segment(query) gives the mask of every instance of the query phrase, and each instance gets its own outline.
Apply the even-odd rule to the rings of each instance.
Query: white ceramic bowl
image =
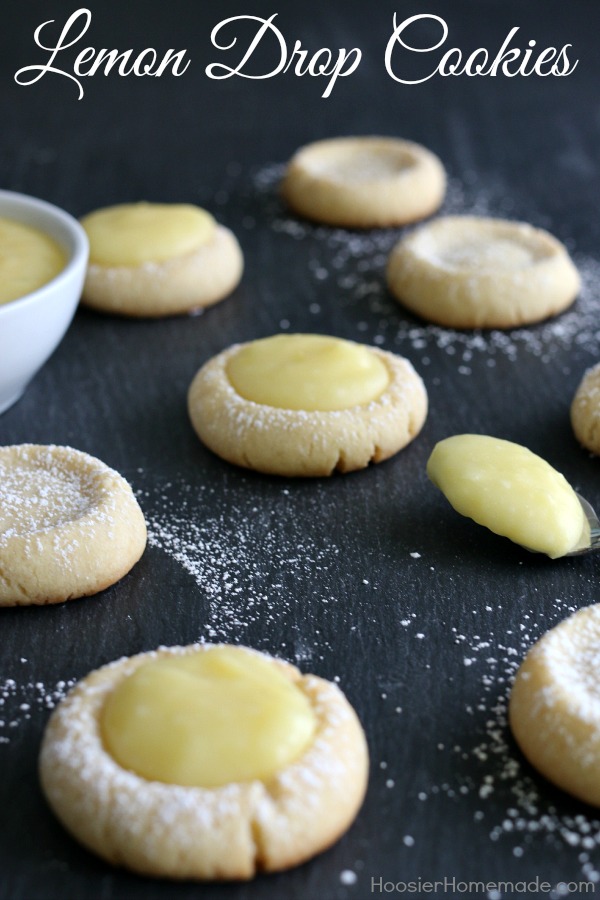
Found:
[[[89,248],[86,234],[77,221],[65,211],[41,200],[22,194],[0,190],[0,215],[44,231],[57,241],[65,251],[67,258],[66,266],[55,278],[37,290],[16,300],[0,305],[0,414],[19,399],[28,384],[59,344],[73,318],[81,293],[86,270]]]

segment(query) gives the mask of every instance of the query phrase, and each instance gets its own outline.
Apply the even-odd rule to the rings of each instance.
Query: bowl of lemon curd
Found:
[[[0,414],[19,399],[30,381],[58,346],[72,319],[80,298],[88,257],[88,242],[84,231],[77,221],[66,212],[44,201],[18,193],[0,190]]]

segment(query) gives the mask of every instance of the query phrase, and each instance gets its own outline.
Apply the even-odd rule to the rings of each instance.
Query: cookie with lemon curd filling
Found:
[[[564,246],[550,234],[525,223],[471,216],[439,217],[403,237],[391,252],[387,268],[387,280],[390,291],[401,304],[423,318],[444,326],[459,328],[508,328],[539,321],[559,313],[572,304],[580,288],[580,277]]]
[[[409,443],[420,431],[427,414],[427,394],[422,381],[408,360],[377,348],[323,335],[284,334],[233,346],[209,360],[194,377],[188,393],[188,412],[197,435],[211,450],[232,463],[267,473],[291,476],[324,476],[336,471],[347,472],[387,459]]]
[[[131,569],[143,553],[146,542],[146,527],[142,512],[127,481],[119,474],[94,457],[69,447],[24,444],[0,447],[0,606],[45,605],[97,593],[118,581]]]
[[[417,143],[393,138],[369,137],[341,137],[315,142],[299,149],[289,163],[282,184],[283,197],[294,211],[307,218],[335,226],[354,228],[390,227],[422,219],[436,211],[442,203],[446,185],[445,171],[438,157]]]
[[[293,665],[239,646],[195,645],[162,649],[118,661],[89,674],[69,694],[51,716],[42,744],[39,766],[43,791],[59,819],[79,841],[108,861],[148,875],[181,879],[248,879],[260,871],[274,871],[296,865],[325,849],[352,824],[366,790],[368,755],[363,731],[354,711],[336,685],[311,675],[302,675]]]
[[[233,232],[217,223],[207,211],[193,205],[137,203],[109,207],[90,213],[81,220],[90,242],[90,260],[82,298],[84,304],[104,312],[140,317],[157,317],[185,313],[214,304],[228,295],[238,285],[243,269],[243,255]]]

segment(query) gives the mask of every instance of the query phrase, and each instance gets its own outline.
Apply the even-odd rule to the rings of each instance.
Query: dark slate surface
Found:
[[[46,198],[79,215],[100,205],[136,199],[200,202],[238,234],[246,256],[245,279],[230,299],[199,317],[133,323],[80,311],[63,343],[18,404],[0,418],[0,443],[66,443],[96,455],[128,477],[138,493],[155,538],[141,562],[122,582],[99,596],[52,608],[3,610],[0,674],[3,700],[0,730],[0,896],[5,900],[185,900],[189,898],[367,898],[374,883],[437,879],[572,882],[594,874],[597,857],[595,812],[554,791],[523,764],[503,725],[502,701],[513,665],[535,638],[573,609],[597,601],[595,558],[552,561],[528,554],[455,515],[425,479],[424,464],[435,441],[454,432],[479,431],[519,441],[548,457],[589,499],[598,501],[598,463],[575,445],[567,411],[581,373],[597,359],[599,128],[597,4],[471,0],[392,3],[217,4],[92,3],[93,25],[78,47],[187,49],[192,63],[182,78],[87,78],[83,100],[68,78],[52,74],[28,88],[13,83],[15,70],[48,58],[33,43],[33,30],[50,17],[62,24],[76,7],[65,2],[12,1],[2,8],[0,71],[0,185]],[[276,652],[325,677],[337,677],[366,726],[373,772],[365,805],[350,833],[328,853],[295,871],[241,886],[155,883],[105,866],[70,840],[47,810],[36,781],[36,757],[46,717],[45,698],[66,682],[124,653],[214,637]],[[301,143],[340,133],[392,133],[423,142],[444,158],[451,180],[447,212],[476,211],[521,218],[546,227],[567,242],[583,272],[586,288],[573,313],[524,332],[462,336],[427,327],[392,303],[383,286],[384,257],[398,234],[353,235],[299,224],[282,209],[274,187],[279,167]],[[196,369],[220,348],[288,327],[375,342],[410,357],[427,382],[432,410],[420,439],[393,460],[359,474],[310,482],[290,482],[239,471],[212,457],[197,441],[186,416],[185,391]],[[400,18],[427,11],[446,17],[450,32],[446,46],[496,51],[513,25],[521,26],[513,45],[572,46],[579,65],[570,77],[435,77],[415,87],[394,83],[382,64],[396,7]],[[226,58],[210,45],[210,31],[220,20],[243,13],[276,18],[290,49],[297,37],[310,49],[361,46],[364,61],[323,100],[321,79],[282,74],[269,79],[209,81],[204,66]],[[440,54],[410,55],[397,66],[421,78]],[[459,896],[461,887],[449,881],[445,894]],[[344,884],[344,871],[356,873],[356,884]],[[73,51],[63,51],[64,66],[73,65]]]

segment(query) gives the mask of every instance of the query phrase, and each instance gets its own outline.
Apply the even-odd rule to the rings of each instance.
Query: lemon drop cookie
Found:
[[[27,295],[42,287],[57,276],[66,266],[66,254],[53,238],[37,228],[0,216],[0,305]]]
[[[509,701],[509,721],[514,737],[530,763],[543,775],[557,786],[587,803],[600,807],[600,691],[598,679],[598,659],[600,652],[600,604],[595,604],[578,611],[549,631],[530,649],[516,675]]]
[[[357,814],[366,789],[368,757],[364,734],[355,713],[336,685],[312,675],[304,675],[287,663],[240,646],[195,645],[163,649],[117,661],[90,674],[71,691],[51,716],[41,747],[40,772],[43,791],[59,819],[81,843],[108,861],[147,875],[180,879],[249,879],[259,871],[274,871],[294,866],[322,851],[345,832]]]
[[[229,294],[239,283],[243,267],[242,252],[236,239],[230,230],[218,224],[208,212],[196,206],[185,204],[161,204],[140,202],[109,207],[90,213],[81,220],[90,242],[90,259],[82,300],[86,305],[105,312],[140,317],[157,317],[185,313],[214,304]]]
[[[359,469],[392,456],[418,435],[427,415],[427,394],[422,381],[408,360],[380,349],[324,335],[283,334],[233,346],[209,360],[195,376],[188,393],[189,415],[199,437],[212,451],[232,463],[266,473],[290,476],[322,476]]]
[[[289,163],[282,184],[283,197],[294,211],[304,217],[331,225],[352,228],[389,227],[419,220],[435,212],[442,203],[446,185],[445,171],[438,157],[418,143],[387,137],[341,137],[312,143],[298,150]]]
[[[423,318],[443,326],[458,328],[509,328],[540,321],[561,312],[572,304],[580,289],[579,275],[564,246],[550,234],[525,223],[470,216],[452,216],[438,218],[401,239],[390,254],[387,267],[387,280],[390,291],[401,304]]]
[[[561,474],[540,457],[521,445],[512,442],[478,434],[464,434],[450,437],[436,444],[427,464],[427,475],[442,492],[456,511],[493,531],[530,550],[556,558],[588,547],[590,543],[590,525],[576,493]]]
[[[600,455],[600,364],[596,364],[585,373],[578,387],[573,400],[570,411],[572,427],[577,440],[586,448],[596,455]]]
[[[97,593],[121,579],[141,557],[146,543],[146,528],[143,515],[128,483],[116,472],[94,457],[68,447],[24,444],[0,447],[0,606],[43,605]]]

